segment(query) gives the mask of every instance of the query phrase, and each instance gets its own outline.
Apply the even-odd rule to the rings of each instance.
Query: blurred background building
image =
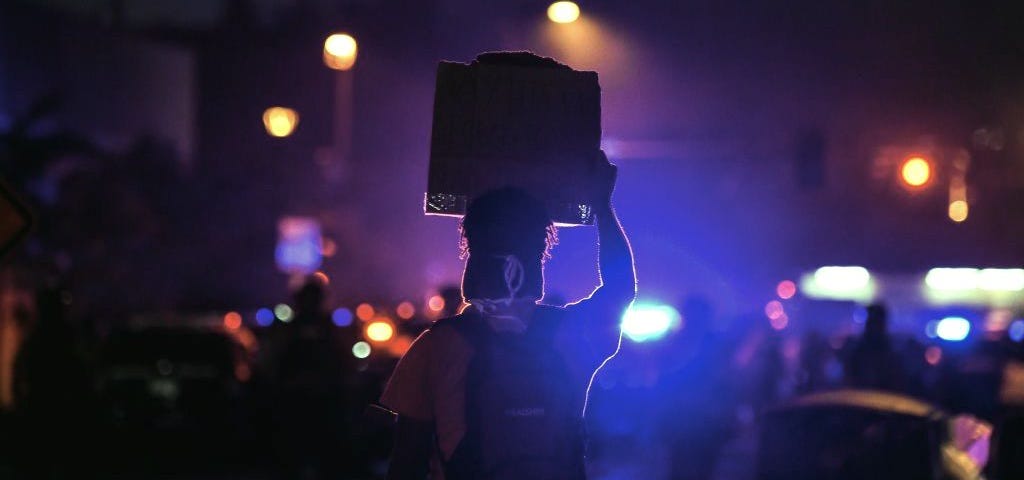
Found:
[[[642,301],[655,307],[633,315],[639,330],[687,331],[688,320],[658,306],[682,307],[684,298],[701,297],[715,310],[712,329],[836,335],[856,333],[864,319],[859,305],[882,299],[891,305],[892,328],[925,342],[958,334],[958,318],[968,322],[967,331],[1009,334],[1022,309],[1024,248],[1024,29],[1012,6],[1002,3],[908,2],[746,4],[726,2],[579,2],[579,13],[548,13],[548,2],[267,0],[21,0],[0,4],[0,176],[37,214],[36,232],[5,260],[0,290],[0,405],[11,406],[14,357],[34,310],[31,292],[45,285],[66,289],[71,319],[98,335],[155,312],[214,313],[215,322],[254,328],[280,324],[291,293],[311,274],[324,284],[336,325],[425,316],[444,309],[438,289],[460,281],[456,220],[422,216],[436,63],[441,60],[469,61],[484,50],[531,50],[601,75],[605,152],[621,168],[615,202],[635,249]],[[546,269],[548,290],[570,300],[587,295],[596,282],[594,235],[589,228],[566,228]],[[361,304],[378,308],[353,318]]]

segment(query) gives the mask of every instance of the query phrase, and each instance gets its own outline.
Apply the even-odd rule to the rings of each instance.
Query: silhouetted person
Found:
[[[351,418],[345,418],[352,403],[346,396],[346,377],[354,373],[353,362],[354,358],[349,351],[355,340],[345,341],[345,330],[335,327],[324,307],[325,294],[322,285],[312,278],[293,295],[294,316],[289,323],[278,326],[278,348],[274,414],[279,421],[277,437],[280,442],[278,452],[284,456],[285,478],[337,478],[346,451],[345,436],[351,424]]]
[[[805,333],[802,339],[799,360],[799,370],[796,385],[796,391],[800,394],[811,393],[822,389],[827,386],[826,366],[831,356],[830,346],[818,331],[812,330]]]
[[[24,450],[19,460],[23,462],[31,478],[68,478],[87,475],[93,466],[90,447],[94,441],[96,415],[92,368],[75,329],[67,320],[61,290],[47,289],[36,293],[36,321],[20,348],[16,357],[14,371],[14,391],[15,409],[23,429],[23,437],[20,443]]]
[[[763,340],[757,348],[753,362],[752,394],[751,405],[755,412],[761,412],[765,409],[776,404],[779,396],[779,385],[785,374],[785,363],[782,353],[782,344],[779,332],[766,328]]]
[[[582,414],[592,373],[619,348],[619,319],[636,294],[631,250],[610,203],[616,170],[601,153],[596,160],[600,183],[591,200],[597,219],[600,248],[599,265],[602,283],[588,298],[562,308],[537,304],[544,294],[543,264],[555,236],[552,222],[542,204],[519,189],[505,188],[486,193],[471,202],[461,226],[467,260],[461,291],[469,305],[461,315],[438,321],[418,338],[396,368],[380,402],[399,414],[388,479],[426,479],[429,457],[436,451],[432,479],[584,479]]]
[[[868,307],[863,335],[854,343],[845,360],[844,371],[844,380],[847,385],[855,388],[885,390],[895,392],[902,392],[905,387],[902,360],[893,350],[888,330],[888,316],[886,308],[880,304],[873,304]]]

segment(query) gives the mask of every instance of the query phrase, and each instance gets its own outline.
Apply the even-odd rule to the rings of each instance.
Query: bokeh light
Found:
[[[325,272],[321,271],[316,271],[312,276],[314,280],[318,282],[321,286],[326,286],[330,284],[330,278]]]
[[[935,366],[941,361],[942,357],[942,351],[940,347],[934,346],[929,346],[925,351],[924,355],[926,362],[930,365]]]
[[[1009,292],[1024,291],[1024,269],[1014,268],[988,268],[984,269],[968,268],[933,268],[926,274],[925,283],[930,289],[940,291],[961,291],[980,290],[998,292]]]
[[[329,238],[323,237],[321,240],[321,255],[324,257],[331,257],[335,255],[337,249],[337,245],[335,241]]]
[[[781,302],[777,300],[772,300],[767,303],[764,308],[765,314],[769,319],[773,320],[777,319],[785,314],[784,308]]]
[[[274,320],[274,313],[270,309],[266,308],[259,308],[255,314],[255,319],[258,326],[265,327],[270,326]]]
[[[850,300],[865,303],[872,301],[876,293],[876,283],[867,269],[861,266],[824,266],[817,269],[812,273],[802,275],[800,279],[799,292],[806,297],[814,299],[841,300]]]
[[[990,291],[1011,291],[1016,292],[1024,290],[1024,269],[1011,269],[988,268],[980,270],[978,277],[978,287],[983,290]]]
[[[431,311],[436,312],[442,311],[445,307],[445,301],[443,297],[439,295],[435,295],[430,297],[428,301],[428,307]]]
[[[624,314],[621,324],[622,333],[633,342],[642,342],[659,339],[666,335],[669,331],[681,325],[681,316],[672,306],[658,304],[634,304]]]
[[[789,280],[784,280],[779,282],[776,288],[776,292],[779,298],[784,299],[789,299],[793,297],[796,293],[797,289],[796,285],[793,281]]]
[[[967,338],[971,329],[971,325],[969,321],[962,317],[946,317],[938,321],[936,328],[936,333],[939,338],[948,341],[961,341]]]
[[[352,324],[353,316],[352,312],[347,308],[336,308],[332,313],[332,321],[336,326],[340,327],[344,327],[348,326]]]
[[[969,213],[969,206],[966,200],[957,200],[950,202],[948,209],[948,215],[951,220],[958,223],[966,220]]]
[[[394,335],[394,328],[391,323],[385,320],[375,320],[368,324],[365,330],[365,335],[367,339],[376,342],[386,342],[392,339]]]
[[[817,269],[814,274],[814,279],[816,284],[829,290],[838,291],[849,291],[863,289],[870,285],[871,278],[870,273],[866,268],[857,266],[825,266]]]
[[[402,358],[412,345],[412,338],[402,335],[397,337],[387,345],[387,351],[393,356]]]
[[[396,311],[397,316],[402,319],[407,320],[412,318],[415,314],[415,308],[412,303],[407,301],[403,301],[397,306]]]
[[[322,263],[321,248],[321,234],[319,221],[313,217],[291,216],[284,216],[278,220],[278,239],[274,254],[276,263],[280,270],[291,275],[308,275],[316,272]]]
[[[238,312],[232,311],[224,315],[223,322],[224,326],[229,329],[235,330],[241,327],[242,323],[242,317]]]
[[[358,46],[356,40],[350,35],[343,33],[338,33],[328,36],[324,43],[323,58],[325,65],[334,70],[349,70],[354,66],[358,52]]]
[[[1021,342],[1024,338],[1024,319],[1017,319],[1010,323],[1007,332],[1009,338],[1015,342]]]
[[[789,320],[788,316],[784,312],[773,318],[769,318],[769,322],[771,327],[776,330],[783,330],[788,326]]]
[[[299,123],[299,115],[295,110],[284,107],[276,106],[265,109],[262,117],[263,123],[268,134],[272,136],[282,138],[291,135]]]
[[[551,4],[547,10],[547,16],[552,22],[559,23],[570,23],[576,21],[580,15],[580,8],[576,3],[569,1],[559,1]]]
[[[930,289],[947,291],[950,290],[969,290],[977,288],[978,280],[978,270],[974,268],[933,268],[928,271],[925,278],[925,283]]]
[[[290,306],[286,304],[279,304],[274,307],[274,316],[279,320],[283,322],[289,322],[292,320],[294,312]]]
[[[996,334],[995,336],[997,337],[1007,330],[1013,318],[1013,311],[1003,308],[991,309],[985,316],[984,323],[984,331],[988,333]]]
[[[356,317],[363,321],[368,321],[372,319],[375,314],[375,310],[369,303],[363,303],[358,305],[356,309]]]
[[[926,185],[931,178],[931,166],[927,160],[919,156],[913,156],[904,161],[900,169],[901,178],[906,185],[913,187],[920,187]]]
[[[372,350],[370,345],[364,341],[359,341],[353,345],[352,350],[353,355],[357,358],[361,359],[365,359],[370,355]]]

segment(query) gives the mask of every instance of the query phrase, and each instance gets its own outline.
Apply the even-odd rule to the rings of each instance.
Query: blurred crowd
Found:
[[[373,407],[398,357],[382,348],[360,353],[352,347],[367,338],[359,319],[343,324],[332,318],[323,286],[312,279],[294,293],[292,318],[265,326],[225,327],[219,316],[210,324],[152,320],[109,328],[66,318],[70,297],[58,287],[38,291],[34,319],[25,320],[25,335],[14,364],[13,407],[2,416],[0,471],[30,478],[77,478],[127,473],[140,477],[172,474],[248,472],[256,478],[381,478],[390,446],[389,413]],[[723,323],[708,300],[691,296],[678,305],[684,327],[657,342],[638,343],[624,339],[619,354],[594,377],[587,409],[590,478],[670,478],[675,479],[752,478],[758,466],[756,431],[768,414],[800,397],[824,391],[883,391],[920,400],[950,415],[967,414],[994,428],[987,470],[991,478],[1019,478],[1024,392],[1024,348],[1001,332],[959,344],[925,345],[913,337],[890,333],[885,306],[870,305],[861,331],[845,337],[809,330],[798,336],[772,328],[763,318],[743,317]],[[429,325],[429,319],[417,317],[395,325],[400,334],[412,338]],[[455,313],[462,306],[458,288],[447,288],[443,316]]]

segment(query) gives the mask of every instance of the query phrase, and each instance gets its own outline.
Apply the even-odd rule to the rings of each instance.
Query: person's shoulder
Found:
[[[466,320],[464,315],[460,314],[455,316],[445,317],[434,321],[424,333],[437,337],[445,337],[457,332],[462,329]]]
[[[420,335],[429,337],[431,343],[439,343],[447,345],[453,342],[457,342],[463,340],[467,335],[467,329],[471,327],[469,324],[473,319],[464,314],[460,314],[454,316],[442,318],[436,321],[426,330]]]

